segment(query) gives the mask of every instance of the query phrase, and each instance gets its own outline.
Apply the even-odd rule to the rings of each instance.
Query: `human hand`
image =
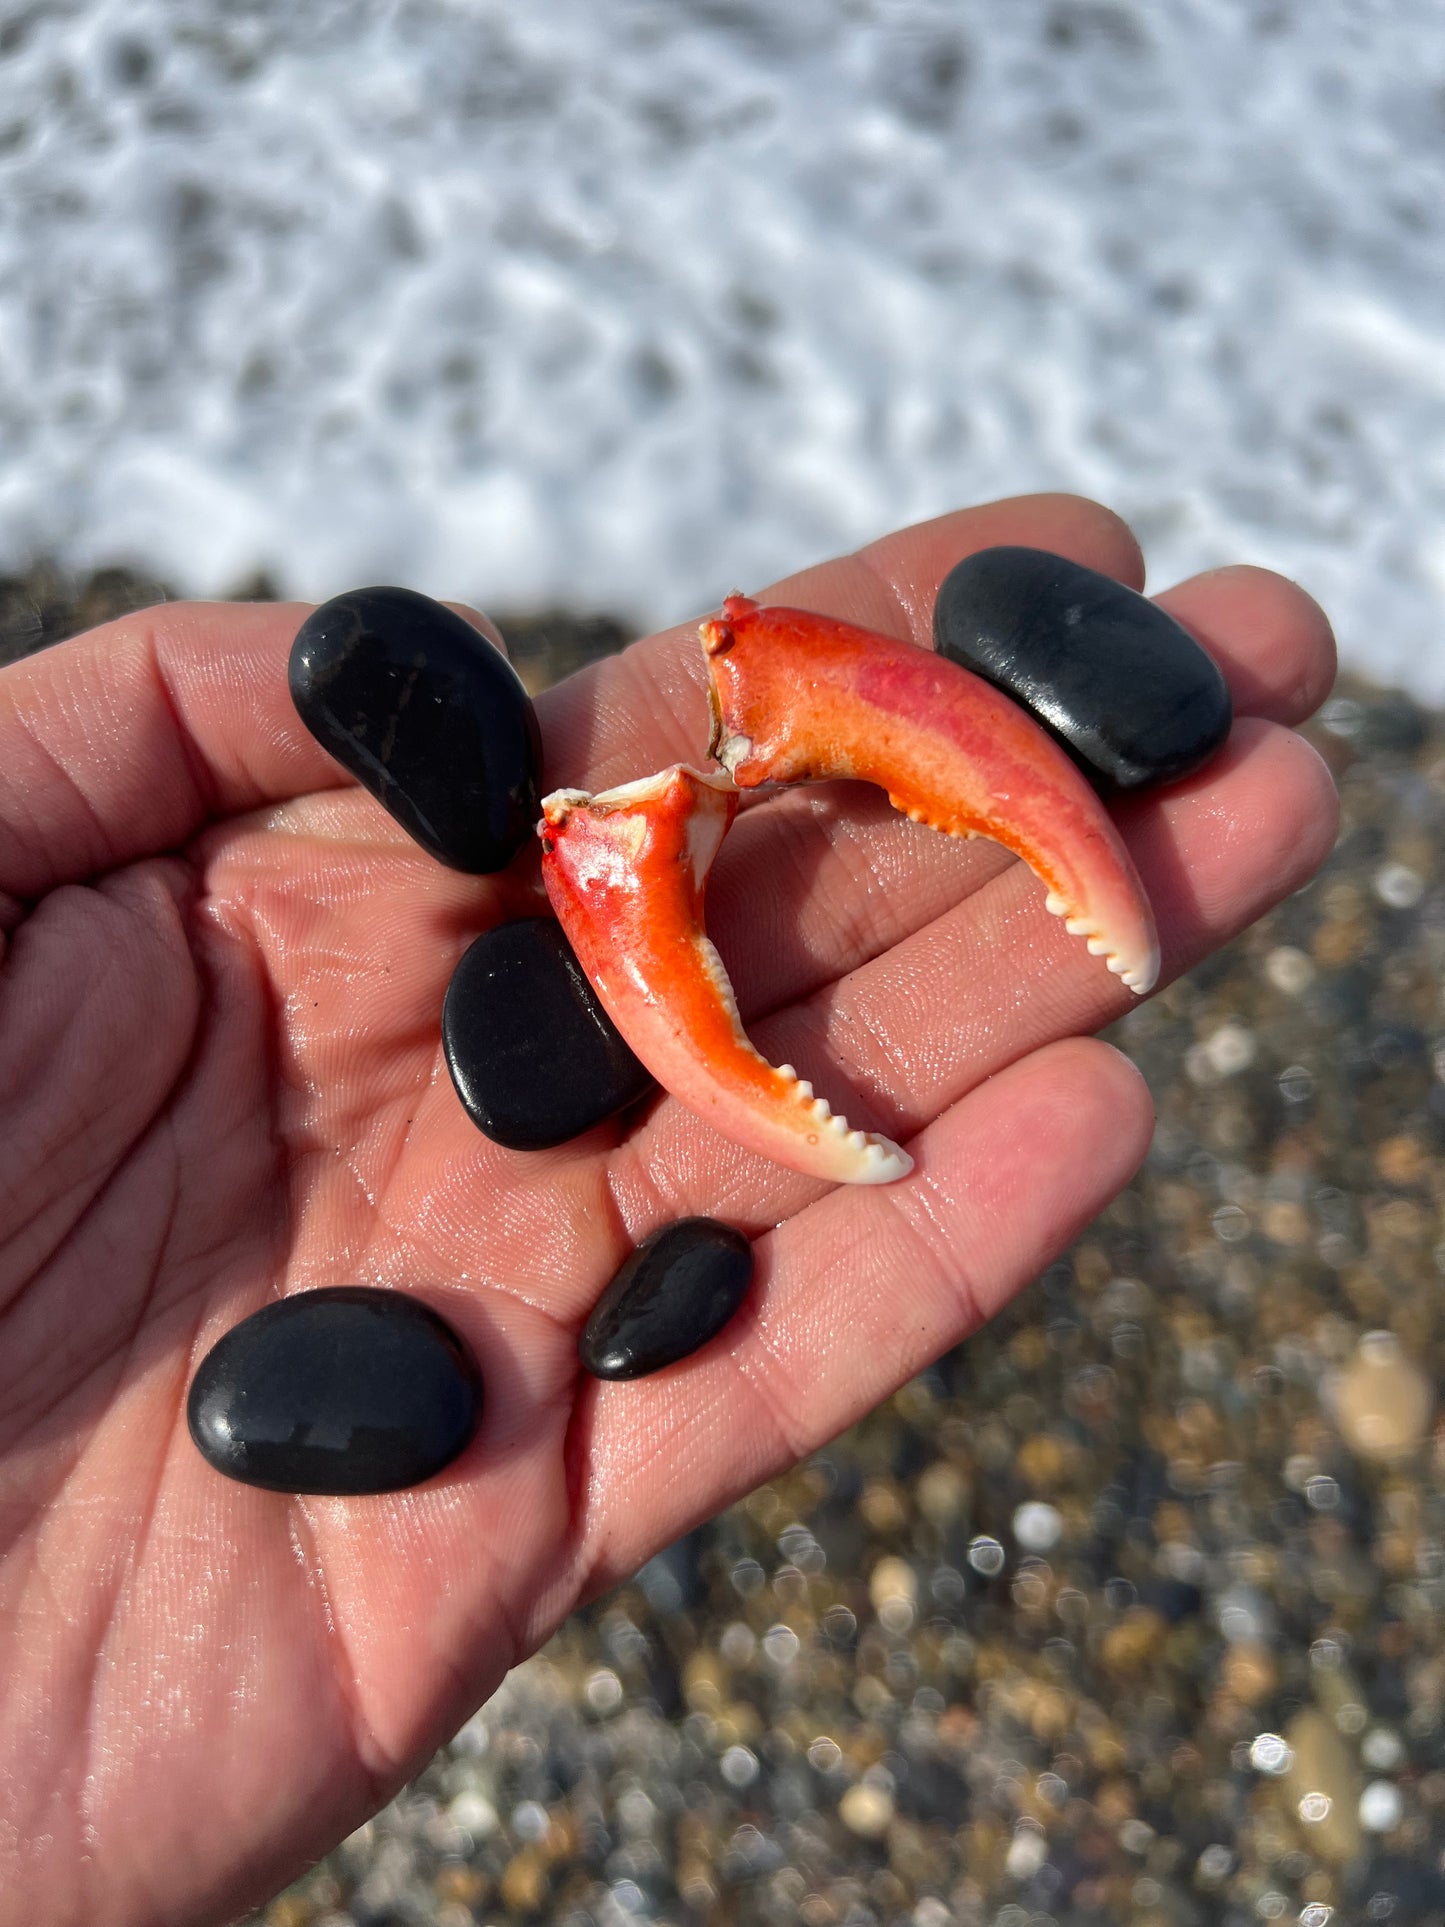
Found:
[[[873,791],[809,786],[745,808],[709,884],[709,921],[760,1049],[800,1066],[861,1125],[906,1141],[918,1168],[896,1186],[831,1191],[735,1148],[667,1098],[554,1152],[511,1153],[479,1136],[460,1110],[441,1060],[437,1020],[450,971],[479,929],[540,907],[530,854],[497,879],[454,875],[420,852],[308,737],[290,707],[284,667],[301,609],[177,605],[131,617],[6,671],[0,692],[0,1762],[0,1921],[207,1922],[262,1899],[377,1808],[571,1608],[778,1468],[817,1447],[1006,1303],[1123,1187],[1147,1149],[1152,1115],[1141,1079],[1094,1031],[1133,1000],[1044,910],[1035,880],[991,845],[954,843],[899,819]],[[415,1290],[448,1318],[480,1359],[488,1400],[477,1440],[425,1488],[358,1499],[287,1497],[226,1482],[194,1451],[183,1410],[194,1366],[221,1334],[280,1293],[348,1282]],[[1320,702],[1333,675],[1333,643],[1316,606],[1281,578],[1241,568],[1196,579],[1164,599],[1225,667],[1238,718],[1228,747],[1189,782],[1117,810],[1161,927],[1166,982],[1304,882],[1332,844],[1336,805],[1324,766],[1289,729]],[[758,1279],[745,1311],[713,1346],[655,1379],[608,1385],[578,1375],[576,1336],[626,1251],[659,1223],[701,1211],[755,1236]],[[948,516],[791,579],[770,594],[925,643],[936,584],[962,554],[998,542],[1051,548],[1138,585],[1139,552],[1115,518],[1073,498],[1041,497]],[[688,627],[649,640],[541,698],[548,785],[610,786],[704,754],[703,654]]]

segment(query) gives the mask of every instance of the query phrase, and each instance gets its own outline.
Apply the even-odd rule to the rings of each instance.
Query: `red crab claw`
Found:
[[[704,931],[702,908],[706,877],[739,804],[738,792],[727,778],[676,766],[648,778],[595,795],[561,789],[543,799],[543,876],[553,908],[589,980],[620,1033],[658,1082],[725,1136],[792,1169],[834,1183],[884,1183],[907,1174],[913,1161],[886,1138],[854,1130],[787,1065],[774,1068],[743,1033],[734,994],[720,957]]]
[[[700,629],[708,663],[712,734],[709,749],[741,787],[848,777],[878,784],[908,817],[954,836],[986,835],[1020,857],[1047,887],[1046,906],[1138,995],[1158,979],[1159,953],[1153,917],[1134,866],[1104,806],[1061,748],[1013,701],[962,667],[929,651],[824,616],[733,596]]]

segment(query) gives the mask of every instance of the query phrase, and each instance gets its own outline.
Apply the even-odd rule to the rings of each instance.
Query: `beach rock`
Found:
[[[911,1612],[917,1601],[918,1582],[916,1573],[908,1561],[894,1556],[886,1556],[877,1562],[869,1576],[869,1596],[876,1612],[881,1613],[890,1606],[904,1605]]]
[[[503,924],[477,938],[465,952],[450,981],[443,1008],[442,1037],[447,1065],[460,1100],[475,1125],[493,1140],[514,1149],[535,1150],[561,1144],[591,1128],[653,1088],[653,1080],[612,1025],[556,920],[538,917]]]
[[[1216,663],[1185,629],[1157,605],[1111,578],[1045,551],[1010,546],[987,549],[965,558],[945,577],[934,608],[935,649],[1004,690],[1047,728],[1101,791],[1134,791],[1173,782],[1203,764],[1223,743],[1231,723],[1230,692]]]
[[[879,1840],[887,1833],[896,1812],[893,1794],[884,1786],[866,1780],[847,1788],[838,1802],[838,1817],[849,1831],[866,1840]]]
[[[1364,1333],[1353,1357],[1339,1375],[1333,1390],[1334,1413],[1341,1435],[1354,1453],[1367,1460],[1388,1464],[1408,1457],[1421,1444],[1431,1418],[1435,1396],[1429,1377],[1407,1357],[1398,1338],[1386,1329]]]
[[[303,623],[292,647],[289,670],[291,694],[302,720],[325,749],[368,789],[412,837],[442,863],[475,874],[502,870],[532,832],[539,813],[540,736],[530,698],[508,660],[464,619],[435,601],[403,588],[377,587],[348,592],[322,605]]]
[[[1363,1845],[1358,1811],[1362,1780],[1349,1747],[1334,1726],[1317,1707],[1308,1706],[1297,1712],[1283,1730],[1290,1757],[1281,1785],[1282,1803],[1298,1826],[1304,1845],[1326,1862],[1338,1867],[1350,1863]]]
[[[629,1379],[647,1375],[690,1355],[714,1337],[741,1306],[752,1276],[751,1242],[739,1231],[706,1217],[679,1220],[650,1235],[630,1256],[603,1293],[580,1339],[579,1352],[584,1369],[602,1379]]]
[[[477,1366],[453,1330],[422,1302],[402,1291],[347,1286],[299,1293],[266,1306],[226,1334],[204,1358],[189,1391],[187,1414],[191,1437],[214,1469],[244,1483],[292,1493],[359,1495],[409,1487],[429,1479],[457,1457],[475,1432],[484,1396]]]
[[[1404,1801],[1398,1785],[1390,1781],[1376,1780],[1365,1786],[1360,1796],[1356,1814],[1361,1828],[1374,1833],[1389,1833],[1399,1826],[1404,1816]]]

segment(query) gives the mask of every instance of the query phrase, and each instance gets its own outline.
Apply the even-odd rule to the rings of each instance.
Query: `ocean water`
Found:
[[[971,500],[1047,486],[1091,492],[1135,522],[1157,584],[1225,560],[1252,559],[1297,575],[1331,609],[1350,663],[1445,699],[1445,13],[1436,0],[618,0],[49,0],[0,4],[0,569],[43,550],[76,567],[129,560],[193,592],[219,592],[260,566],[306,596],[385,579],[503,609],[557,604],[661,623],[899,524]]]

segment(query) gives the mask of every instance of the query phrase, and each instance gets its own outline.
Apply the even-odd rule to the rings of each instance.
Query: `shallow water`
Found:
[[[1445,216],[1445,14],[1430,0],[1185,0],[1165,10],[1123,0],[889,0],[502,5],[442,0],[216,8],[206,0],[70,0],[0,21],[0,569],[52,552],[71,568],[127,559],[186,590],[216,592],[261,566],[304,595],[385,579],[498,607],[606,608],[638,624],[677,618],[794,565],[962,501],[1049,485],[1107,499],[1140,528],[1157,581],[1242,555],[1298,574],[1335,614],[1349,660],[1428,696],[1445,697]]]

